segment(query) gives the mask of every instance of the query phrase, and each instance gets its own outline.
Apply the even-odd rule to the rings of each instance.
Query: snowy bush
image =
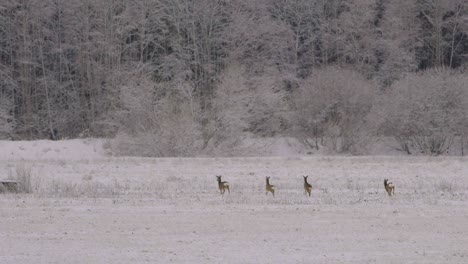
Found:
[[[191,92],[193,88],[187,83],[180,83],[174,87],[166,87],[162,84],[157,85],[149,79],[142,79],[137,83],[131,83],[121,88],[121,103],[124,109],[118,114],[121,121],[121,126],[118,134],[110,145],[113,152],[119,155],[152,156],[191,156],[200,150],[201,132],[199,124],[200,116],[198,107],[193,101],[193,96]]]
[[[296,136],[306,141],[313,138],[314,142],[309,146],[319,148],[318,140],[324,137],[329,139],[331,149],[336,152],[351,152],[356,153],[361,151],[362,144],[366,141],[367,136],[363,129],[366,124],[366,117],[372,106],[374,96],[374,92],[376,88],[374,84],[363,77],[358,73],[353,71],[334,67],[330,67],[315,71],[313,75],[302,83],[299,89],[294,93],[293,100],[295,105],[294,124],[294,132]]]
[[[259,136],[272,136],[277,132],[281,131],[287,106],[284,100],[285,96],[280,86],[282,82],[271,72],[266,72],[263,76],[249,77],[242,66],[230,66],[222,76],[221,81],[216,90],[213,102],[213,109],[206,114],[211,122],[203,129],[210,128],[209,146],[217,148],[222,151],[228,149],[238,146],[239,140],[250,133]]]
[[[401,81],[396,82],[386,94],[380,109],[380,114],[383,118],[380,126],[384,133],[394,136],[400,144],[403,150],[409,154],[416,152],[433,155],[439,155],[447,152],[451,146],[456,136],[464,136],[468,127],[468,119],[466,115],[467,107],[467,95],[468,79],[466,75],[454,73],[444,69],[439,69],[409,75]]]

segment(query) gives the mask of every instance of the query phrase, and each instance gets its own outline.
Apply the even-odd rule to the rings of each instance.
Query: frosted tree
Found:
[[[417,13],[416,5],[414,1],[395,0],[391,2],[385,1],[378,1],[381,3],[377,6],[376,21],[376,54],[377,64],[375,78],[384,88],[389,86],[395,81],[401,78],[405,73],[418,70],[418,63],[414,51],[420,46],[416,40],[419,28],[418,20],[415,14]]]
[[[14,109],[13,108],[13,104],[12,99],[0,94],[0,139],[10,139],[14,138],[14,134],[15,122],[14,116],[12,114]]]
[[[445,65],[451,67],[460,66],[460,60],[468,51],[468,45],[466,44],[467,34],[466,30],[463,26],[468,18],[468,3],[464,0],[417,0],[417,9],[419,13],[420,24],[419,39],[424,45],[416,52],[421,61],[421,67],[426,68],[434,66],[436,67]]]
[[[348,11],[340,15],[338,22],[340,32],[340,36],[338,40],[338,47],[337,51],[340,58],[340,62],[354,65],[359,69],[362,74],[371,76],[373,72],[373,68],[377,64],[376,51],[377,42],[375,41],[376,36],[374,20],[376,16],[376,8],[374,0],[351,0],[344,3],[345,7]]]

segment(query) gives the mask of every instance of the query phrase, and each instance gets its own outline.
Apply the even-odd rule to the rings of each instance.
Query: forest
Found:
[[[24,140],[89,137],[113,138],[112,148],[121,155],[162,156],[193,156],[201,154],[213,155],[234,149],[245,137],[295,137],[314,151],[326,146],[335,153],[366,154],[366,145],[371,139],[394,138],[403,153],[412,154],[442,155],[455,146],[463,156],[468,129],[468,0],[151,0],[2,0],[0,4],[0,140]]]

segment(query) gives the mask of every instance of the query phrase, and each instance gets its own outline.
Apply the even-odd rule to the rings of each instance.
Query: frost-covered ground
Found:
[[[0,194],[0,263],[468,263],[468,158],[391,157],[191,158],[187,159],[177,158],[153,159],[147,158],[105,158],[99,142],[90,141],[82,146],[76,142],[53,142],[45,155],[42,149],[49,142],[39,143],[33,148],[26,142],[7,145],[1,142],[0,179],[14,177],[17,167],[30,168],[34,194]],[[218,173],[231,184],[231,193],[221,196],[218,192],[215,177]],[[271,182],[277,186],[276,197],[266,196],[264,190],[265,176],[271,176]],[[395,196],[390,198],[383,189],[383,178],[388,178],[396,184]],[[310,174],[309,181],[314,187],[311,198],[303,195],[303,174]],[[76,148],[82,155],[75,154],[67,148]],[[14,153],[27,150],[23,158]],[[16,150],[20,143],[24,150]]]

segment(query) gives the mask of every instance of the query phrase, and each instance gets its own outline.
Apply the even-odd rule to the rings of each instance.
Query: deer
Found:
[[[216,176],[217,178],[218,186],[221,194],[224,195],[224,194],[227,189],[228,193],[230,193],[229,185],[227,181],[222,181],[221,179],[221,175]]]
[[[275,194],[275,188],[276,188],[275,186],[270,184],[269,181],[270,177],[267,176],[266,179],[266,194],[267,196],[268,192],[271,192],[274,198]]]
[[[385,189],[387,192],[389,196],[393,196],[394,195],[394,191],[395,187],[392,182],[388,182],[388,179],[384,179],[384,185]]]
[[[306,196],[308,192],[309,198],[311,195],[312,185],[307,182],[308,174],[307,176],[303,176],[304,180],[304,193]]]

